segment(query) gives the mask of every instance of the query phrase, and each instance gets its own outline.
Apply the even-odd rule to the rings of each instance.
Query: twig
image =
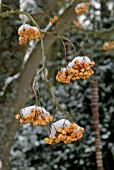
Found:
[[[38,75],[41,71],[43,69],[38,70],[38,71],[35,76],[34,79],[32,86],[32,89],[34,94],[36,98],[36,100],[39,106],[42,107],[40,101],[37,96],[35,89],[36,79],[36,75]]]
[[[63,46],[64,46],[65,58],[65,64],[67,67],[67,62],[66,53],[66,49],[64,41],[62,39]]]
[[[58,33],[56,32],[51,32],[45,31],[47,32],[41,31],[43,34],[48,34],[53,35],[63,40],[65,40],[69,42],[69,44],[70,42],[72,46],[76,55],[77,55],[75,47],[73,43],[74,42],[70,40],[65,37],[58,35]]]
[[[2,3],[0,3],[0,6],[7,7],[5,8],[14,9],[12,7]]]
[[[56,36],[61,39],[68,41],[70,43],[71,43],[72,46],[76,55],[77,55],[75,47],[72,41],[68,39],[65,37],[61,36],[57,34]]]

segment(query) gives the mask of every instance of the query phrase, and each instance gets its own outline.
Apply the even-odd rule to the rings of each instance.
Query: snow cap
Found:
[[[62,128],[65,127],[63,128],[70,126],[71,123],[67,120],[66,119],[62,119],[58,121],[57,121],[54,123],[52,123],[51,127],[50,131],[51,129],[51,132],[49,136],[50,138],[55,135],[58,128]],[[80,129],[79,125],[78,128],[74,130],[74,132],[78,131]]]
[[[79,61],[79,63],[83,61],[86,63],[88,63],[92,61],[86,56],[77,56],[79,57],[75,57],[72,62],[74,63],[76,59],[77,60]]]
[[[43,107],[39,107],[35,105],[27,107],[21,109],[20,112],[23,116],[25,116],[31,113],[31,109],[37,110],[41,110],[41,113],[42,111],[45,116],[50,115],[50,113],[46,111]]]
[[[75,8],[77,8],[81,7],[85,5],[85,3],[79,3],[81,4],[77,4]]]
[[[25,24],[21,25],[18,29],[18,33],[19,32],[25,28],[26,28],[26,29],[31,27],[31,26],[27,24]]]

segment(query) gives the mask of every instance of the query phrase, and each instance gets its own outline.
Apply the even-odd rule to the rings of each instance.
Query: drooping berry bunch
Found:
[[[94,62],[89,59],[89,58],[85,56],[82,57],[78,56],[80,57],[75,57],[72,62],[70,62],[66,68],[62,68],[57,74],[56,79],[60,82],[69,83],[72,78],[72,80],[81,79],[79,78],[85,79],[90,78],[91,75],[94,74],[94,70],[93,72],[92,68],[95,64]]]
[[[45,142],[52,145],[53,144],[59,143],[59,142],[63,141],[64,143],[68,143],[74,141],[76,141],[82,137],[82,134],[84,130],[84,128],[80,127],[76,124],[75,123],[71,123],[67,120],[66,119],[62,119],[56,122],[51,125],[50,133],[49,137],[44,139]]]
[[[78,4],[75,8],[75,11],[77,15],[80,15],[84,13],[88,10],[88,2],[84,2],[86,3],[82,3]]]
[[[53,116],[51,116],[49,112],[47,112],[43,107],[39,107],[34,105],[32,106],[31,106],[21,109],[20,113],[22,114],[20,115],[21,114],[16,114],[15,117],[16,119],[20,119],[20,123],[27,123],[32,122],[34,126],[35,125],[44,125],[44,126],[49,122],[53,120]]]
[[[19,43],[20,45],[24,43],[27,43],[28,40],[32,40],[35,39],[40,38],[40,33],[37,28],[38,27],[34,27],[27,24],[24,24],[20,26],[18,30],[19,39]]]
[[[114,48],[114,41],[110,41],[112,42],[105,42],[103,45],[103,50],[109,50]]]

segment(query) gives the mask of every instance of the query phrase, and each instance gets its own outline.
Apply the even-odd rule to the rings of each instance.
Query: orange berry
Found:
[[[80,127],[80,131],[83,132],[84,130],[84,128],[82,127]]]
[[[17,119],[21,118],[20,117],[20,114],[16,114],[15,117]]]
[[[74,129],[78,127],[76,124],[72,124],[71,123],[70,128],[74,130]]]
[[[35,32],[35,34],[34,32],[35,38],[40,38],[40,33],[39,32]]]
[[[81,72],[84,72],[86,70],[83,68],[82,67]]]
[[[82,78],[83,74],[82,71],[81,73],[80,71],[79,76],[81,76]]]
[[[59,143],[60,141],[60,139],[56,138],[55,141],[55,143]]]
[[[75,137],[71,140],[74,141],[78,140],[77,139],[77,137]]]
[[[47,124],[45,123],[47,122],[43,121],[40,123],[44,126]]]
[[[45,121],[48,123],[50,121],[48,117],[46,117]]]
[[[61,141],[63,139],[63,135],[61,134],[59,134],[58,137]]]
[[[58,16],[54,16],[53,20],[54,19],[56,22],[58,20]]]
[[[44,141],[47,143],[49,143],[50,139],[49,141],[49,138],[45,138]]]
[[[72,68],[71,68],[68,70],[68,74],[72,74],[76,71]]]
[[[69,136],[67,138],[68,143],[69,142],[73,139]]]
[[[37,110],[37,113],[40,114],[41,114],[41,110]]]
[[[67,132],[69,132],[69,127],[66,127],[65,130]]]
[[[24,123],[24,120],[22,119],[20,119],[20,123]]]
[[[62,130],[62,134],[66,134],[67,132],[64,130]]]
[[[50,18],[50,22],[53,23],[54,23],[55,20],[52,18]]]
[[[39,125],[39,121],[37,120],[35,120],[34,123],[34,125],[37,125],[35,126]]]
[[[50,116],[48,117],[51,122],[53,120],[53,116]]]
[[[76,80],[78,78],[76,76],[72,76],[72,80]]]
[[[65,144],[69,142],[68,141],[66,138],[64,141]]]
[[[31,112],[31,118],[34,118],[36,114],[34,111],[32,114]]]
[[[87,76],[88,74],[87,70],[85,73],[84,71],[84,76]]]
[[[66,133],[64,136],[63,134],[63,136],[64,141],[67,137]]]
[[[55,140],[56,139],[55,134],[53,137],[52,135],[52,140]]]
[[[31,113],[32,113],[36,110],[33,109],[31,109]]]
[[[82,138],[82,134],[80,134],[76,137],[79,139]]]
[[[26,114],[26,119],[30,119],[31,117],[31,115],[29,113],[27,116]]]
[[[59,76],[63,75],[62,74],[62,72],[60,71],[56,74]]]
[[[61,133],[63,131],[61,130],[63,129],[59,128],[58,127],[57,132]]]
[[[92,67],[95,65],[95,61],[94,63],[93,61],[89,63],[89,66]]]
[[[75,133],[71,133],[71,137],[74,138],[75,137]]]

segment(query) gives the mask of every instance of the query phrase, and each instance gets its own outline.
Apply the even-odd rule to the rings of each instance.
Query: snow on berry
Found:
[[[56,79],[60,82],[68,83],[71,81],[69,80],[74,80],[82,78],[83,79],[91,78],[90,77],[93,73],[94,75],[94,70],[93,72],[92,68],[95,64],[94,62],[90,60],[87,56],[79,56],[77,57],[76,57],[70,62],[66,68],[61,68],[60,72],[59,70],[56,77]]]
[[[84,2],[86,3],[82,3],[78,4],[75,8],[75,11],[77,15],[80,15],[84,13],[88,10],[88,2]]]
[[[20,117],[19,114],[15,115],[16,120],[17,119],[20,119],[20,123],[27,123],[32,122],[34,126],[35,125],[40,125],[40,124],[45,126],[47,123],[53,120],[53,116],[51,116],[49,112],[46,111],[43,107],[39,107],[35,105],[27,107],[21,109],[20,112]]]
[[[103,50],[107,50],[114,49],[114,41],[110,41],[112,42],[105,42],[103,45]]]
[[[24,24],[20,26],[18,30],[19,39],[19,43],[20,45],[27,42],[27,40],[31,40],[35,39],[40,38],[40,33],[38,29],[36,28],[38,27],[31,26],[27,24]]]
[[[58,142],[64,141],[62,142],[67,143],[71,142],[76,141],[83,136],[82,135],[82,134],[84,130],[85,129],[81,127],[74,123],[72,123],[65,119],[62,119],[54,123],[52,123],[50,130],[50,132],[49,137],[44,139],[45,142],[52,145],[53,144],[60,143]]]

